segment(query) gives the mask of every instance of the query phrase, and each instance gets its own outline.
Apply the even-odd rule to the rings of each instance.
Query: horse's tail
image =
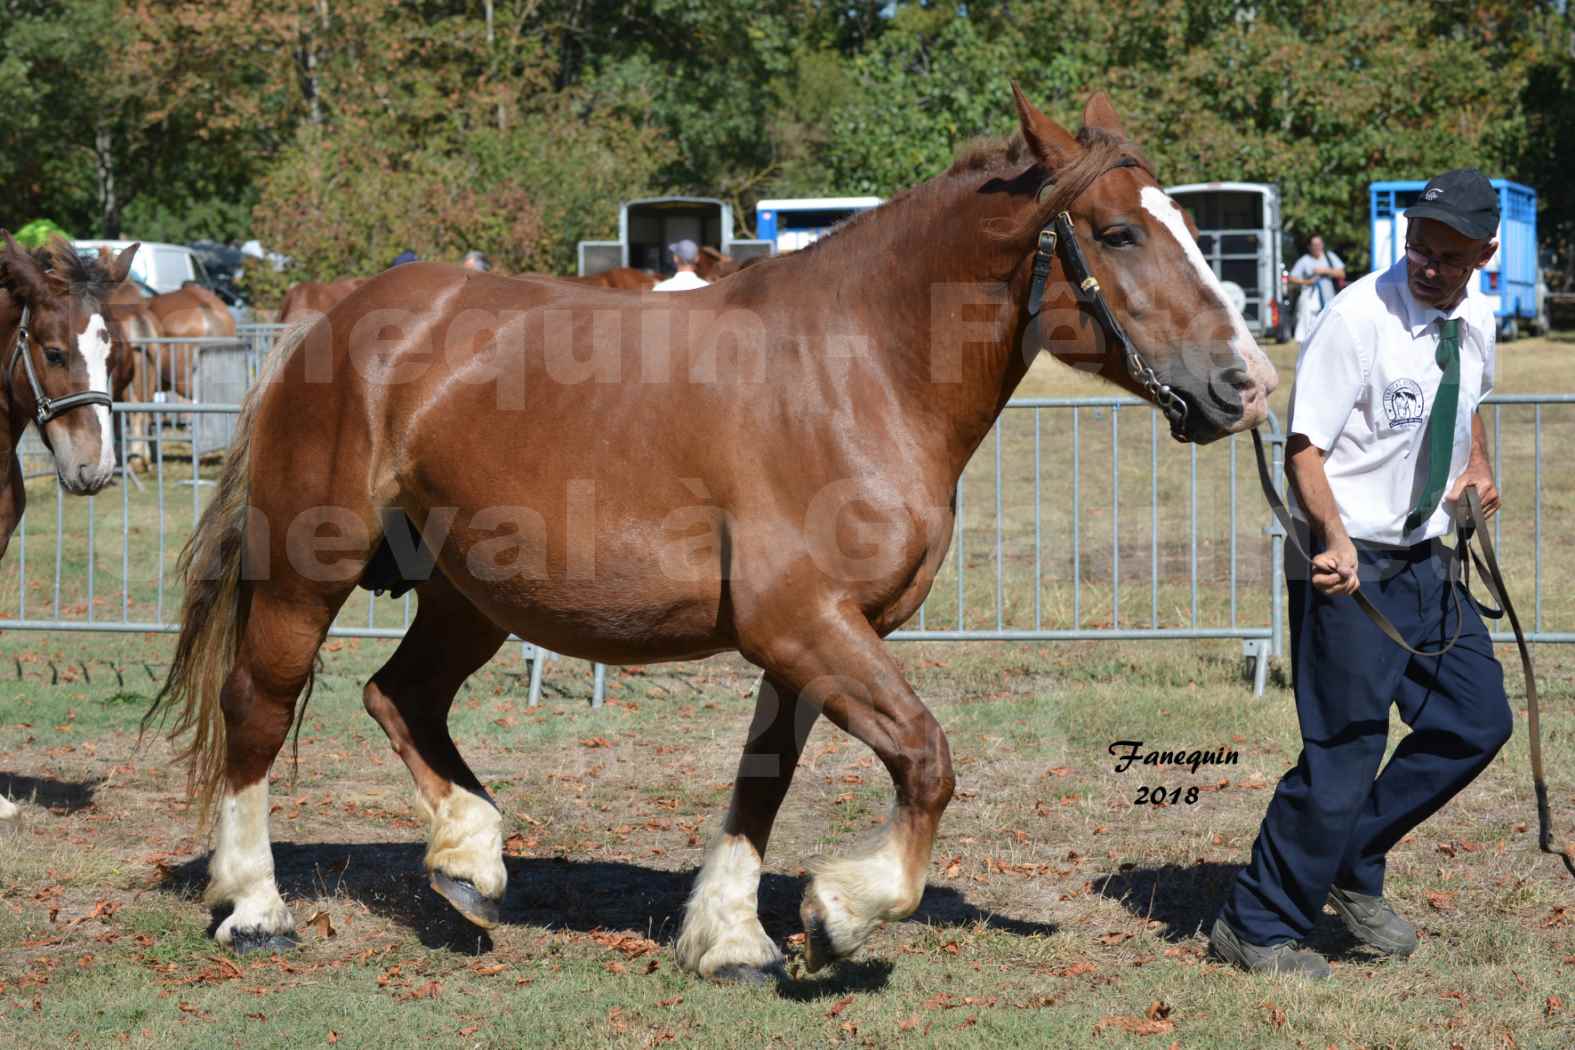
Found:
[[[250,450],[256,411],[279,367],[303,341],[308,325],[288,330],[259,369],[258,379],[245,398],[232,442],[224,462],[215,495],[204,511],[197,528],[183,549],[176,568],[184,583],[181,629],[167,679],[143,719],[143,729],[173,710],[177,713],[168,737],[173,740],[190,733],[192,737],[180,757],[188,766],[188,792],[198,800],[199,822],[206,824],[222,787],[226,762],[226,727],[219,697],[235,661],[246,621],[247,605],[242,586],[250,505]]]

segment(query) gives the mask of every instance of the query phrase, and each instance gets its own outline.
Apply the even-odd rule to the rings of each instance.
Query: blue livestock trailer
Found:
[[[1508,338],[1539,327],[1537,292],[1539,269],[1536,229],[1536,193],[1532,188],[1503,179],[1492,179],[1492,184],[1500,194],[1501,223],[1498,234],[1499,250],[1481,273],[1477,290],[1493,302],[1501,336]],[[1418,200],[1427,183],[1423,181],[1381,181],[1370,185],[1372,267],[1376,270],[1390,266],[1404,255],[1406,222],[1403,211]]]
[[[795,250],[809,244],[852,215],[880,205],[884,201],[879,197],[829,197],[821,198],[766,199],[756,204],[756,234],[758,239],[772,243],[774,254]]]

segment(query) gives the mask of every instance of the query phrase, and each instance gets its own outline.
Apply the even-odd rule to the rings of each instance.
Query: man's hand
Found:
[[[1311,564],[1311,582],[1318,590],[1327,595],[1348,595],[1358,590],[1357,559],[1356,550],[1351,540],[1345,535],[1331,541],[1325,550],[1313,557]]]
[[[1491,469],[1487,462],[1473,455],[1467,467],[1457,480],[1446,498],[1452,501],[1460,501],[1467,486],[1475,485],[1484,516],[1490,517],[1498,511],[1500,503],[1499,494],[1494,484]]]

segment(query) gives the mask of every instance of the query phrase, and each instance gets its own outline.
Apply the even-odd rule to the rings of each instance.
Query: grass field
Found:
[[[803,975],[793,937],[804,862],[881,820],[890,783],[867,750],[826,725],[816,727],[772,843],[760,900],[768,932],[787,945],[795,979],[760,989],[709,985],[676,972],[669,947],[704,840],[717,826],[749,718],[755,675],[738,658],[609,672],[609,705],[591,712],[589,668],[570,661],[551,665],[543,707],[528,709],[517,646],[472,678],[455,709],[454,733],[507,815],[509,884],[504,925],[487,937],[456,918],[425,886],[409,776],[360,707],[360,686],[392,647],[371,638],[332,641],[300,740],[299,767],[276,766],[273,827],[280,884],[304,936],[293,956],[235,960],[216,949],[200,895],[206,856],[163,741],[137,743],[136,726],[169,661],[169,636],[0,633],[0,789],[24,802],[21,819],[0,828],[0,1026],[6,1046],[620,1046],[977,1045],[988,1042],[1051,1046],[1566,1048],[1575,1044],[1575,885],[1536,846],[1522,716],[1507,752],[1469,789],[1392,853],[1388,892],[1424,936],[1411,961],[1385,962],[1358,948],[1328,914],[1314,941],[1336,961],[1335,980],[1317,987],[1239,974],[1207,959],[1204,933],[1249,847],[1274,783],[1298,751],[1294,712],[1282,677],[1257,701],[1240,675],[1239,642],[902,644],[896,651],[950,735],[959,780],[918,914],[879,933],[857,958],[826,974]],[[1041,565],[1038,618],[1045,626],[1191,623],[1190,452],[1161,447],[1160,531],[1150,534],[1149,414],[1122,409],[1112,486],[1108,414],[1080,418],[1080,572],[1063,542]],[[87,593],[87,503],[63,504],[61,615],[151,621],[159,611],[156,486],[140,496],[114,489],[94,501],[93,595]],[[1034,624],[1032,425],[1025,417],[1003,430],[1003,518],[996,522],[990,442],[967,483],[965,625],[996,623],[995,533],[1003,533],[1002,623]],[[1544,413],[1544,627],[1575,630],[1575,570],[1566,556],[1575,487],[1563,452],[1575,438],[1575,414]],[[1199,452],[1198,624],[1229,623],[1228,451]],[[1575,650],[1539,647],[1556,827],[1575,836]],[[1513,582],[1532,579],[1530,414],[1504,410],[1505,556]],[[52,493],[37,485],[26,578],[11,555],[0,571],[0,615],[14,616],[20,585],[32,616],[53,611]],[[1535,340],[1504,349],[1500,391],[1568,392],[1575,342]],[[1239,765],[1154,776],[1114,773],[1108,745],[1120,740],[1241,752]],[[1239,620],[1266,623],[1266,549],[1257,497],[1245,487],[1237,547]],[[1040,516],[1047,531],[1068,524],[1069,419],[1042,416]],[[1027,396],[1103,395],[1106,389],[1047,362],[1020,391]],[[172,536],[189,528],[192,491],[173,484],[190,463],[172,463],[164,495]],[[954,623],[958,581],[948,568],[925,614],[930,627]],[[1200,788],[1196,805],[1133,804],[1141,785]],[[1512,698],[1523,696],[1510,649],[1503,651]],[[121,558],[122,512],[139,540]],[[1251,487],[1250,448],[1242,448],[1238,483]],[[401,606],[372,609],[376,623],[397,623]],[[1122,509],[1112,538],[1112,489]],[[1290,350],[1275,351],[1288,379]]]

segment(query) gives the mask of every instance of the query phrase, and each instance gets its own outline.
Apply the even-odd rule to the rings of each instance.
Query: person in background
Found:
[[[1299,345],[1305,345],[1323,311],[1334,298],[1338,291],[1337,282],[1343,283],[1346,275],[1343,259],[1331,251],[1326,251],[1322,236],[1314,235],[1308,243],[1307,252],[1297,260],[1290,272],[1289,282],[1302,288],[1298,298],[1296,323],[1294,337]]]
[[[462,264],[465,269],[480,272],[489,272],[491,268],[489,260],[485,254],[477,250],[471,250],[465,254]]]
[[[699,248],[693,240],[683,239],[668,246],[673,259],[676,271],[673,276],[656,284],[651,290],[665,292],[691,290],[708,286],[709,282],[699,277],[696,272],[696,267],[700,257]]]

